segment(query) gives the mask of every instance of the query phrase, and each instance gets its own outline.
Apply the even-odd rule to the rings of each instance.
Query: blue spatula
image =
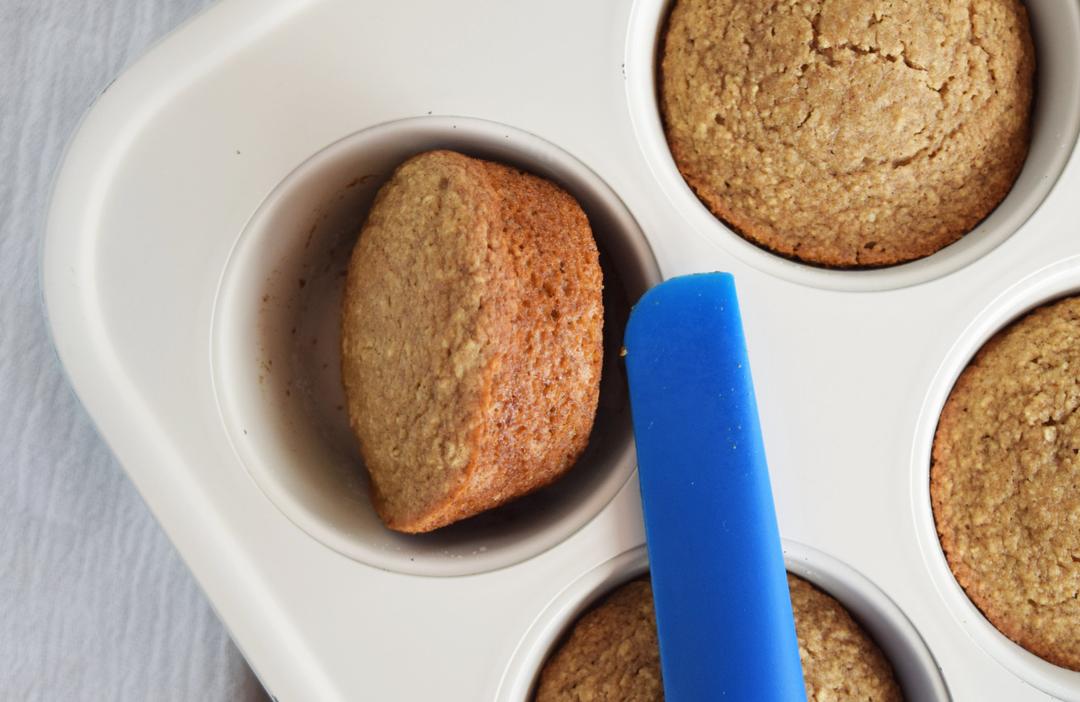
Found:
[[[734,282],[729,274],[714,273],[673,278],[647,292],[633,310],[624,336],[642,499],[660,645],[664,689],[667,702],[805,702],[805,692],[784,565]]]

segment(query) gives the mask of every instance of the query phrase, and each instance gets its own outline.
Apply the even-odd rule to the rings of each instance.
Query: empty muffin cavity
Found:
[[[1075,4],[1044,0],[1028,0],[1026,4],[1036,55],[1035,97],[1030,121],[1031,141],[1021,173],[999,205],[958,241],[915,261],[878,269],[824,269],[795,259],[816,257],[799,251],[780,251],[792,259],[758,247],[716,216],[700,200],[677,169],[662,124],[658,98],[658,64],[671,3],[664,0],[645,0],[635,4],[626,45],[627,97],[638,140],[651,170],[674,207],[690,220],[693,230],[764,272],[808,285],[841,290],[878,290],[902,287],[937,278],[974,262],[1021,228],[1051,191],[1063,169],[1080,130],[1080,12]],[[832,26],[819,20],[817,26],[799,22],[777,31],[802,31],[805,24],[814,57],[832,71],[835,64],[882,61],[882,71],[929,76],[928,67],[919,63],[918,47],[879,47],[872,41],[833,45]],[[888,258],[887,241],[875,239],[862,242],[864,247],[844,265],[882,265]],[[827,117],[820,108],[790,116],[802,131]],[[777,68],[796,73],[815,70],[810,64],[785,66],[781,58]],[[937,156],[933,144],[913,150],[912,157]],[[756,237],[737,220],[734,225],[760,243],[772,235],[764,230]],[[901,167],[910,166],[908,157],[889,148],[890,157]],[[768,119],[784,119],[789,103],[769,113]],[[914,124],[912,144],[930,132]],[[882,222],[871,204],[865,204],[863,215]],[[910,115],[900,111],[893,120],[899,130]],[[928,209],[945,192],[927,192]],[[766,200],[782,194],[766,187],[760,195]],[[958,193],[967,198],[972,189],[957,181]],[[889,120],[888,111],[874,110],[873,119]],[[949,97],[952,86],[931,84]],[[860,164],[838,164],[836,168],[862,168]],[[930,210],[925,218],[934,220],[938,213]],[[889,85],[884,77],[873,85]],[[943,93],[927,91],[936,100]],[[912,241],[912,255],[921,255]],[[887,31],[880,39],[888,45]],[[975,16],[973,27],[982,27]]]
[[[889,663],[906,699],[947,702],[950,698],[942,676],[928,648],[910,622],[891,600],[874,585],[849,567],[819,551],[794,542],[784,541],[785,563],[789,573],[803,579],[839,602],[880,649]],[[648,573],[648,561],[645,547],[640,547],[616,557],[586,573],[568,587],[540,614],[519,645],[504,676],[496,698],[500,702],[525,702],[533,699],[544,664],[564,640],[580,617],[621,586]]]
[[[480,120],[424,116],[380,125],[337,141],[299,166],[269,195],[241,235],[224,272],[216,304],[213,335],[214,376],[221,412],[236,452],[258,485],[290,519],[319,541],[352,558],[386,570],[429,575],[462,575],[503,567],[538,554],[574,533],[605,507],[633,473],[634,455],[628,401],[619,353],[623,327],[632,302],[660,279],[657,264],[641,231],[616,195],[586,166],[548,142],[510,127]],[[386,529],[376,515],[368,495],[368,483],[354,436],[349,428],[340,373],[340,302],[349,256],[377,190],[399,164],[414,154],[441,148],[504,163],[552,180],[574,196],[585,210],[599,248],[604,279],[604,357],[598,410],[588,445],[572,469],[553,485],[492,511],[425,535],[404,535]]]

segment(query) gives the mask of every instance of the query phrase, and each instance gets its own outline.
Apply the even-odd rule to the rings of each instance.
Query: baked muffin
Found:
[[[958,379],[942,411],[933,446],[930,489],[936,525],[949,566],[970,599],[1001,632],[1026,649],[1055,664],[1080,671],[1080,410],[1080,298],[1072,297],[1039,308],[1003,330],[986,343]]]
[[[577,622],[567,638],[546,663],[541,672],[535,702],[656,702],[664,699],[651,586],[646,577],[619,588]],[[904,697],[882,652],[836,600],[791,573],[788,578],[808,702],[834,702],[855,701],[894,702]]]
[[[575,623],[568,637],[551,656],[542,669],[534,702],[583,702],[588,701],[649,702],[663,699],[659,651],[651,587],[647,577],[630,582],[617,589]]]
[[[878,646],[838,601],[803,579],[787,574],[807,694],[808,702],[836,702],[847,701],[900,702],[905,698],[894,677],[892,667]]]
[[[405,532],[425,532],[484,511],[550,483],[570,469],[587,444],[597,405],[602,356],[602,280],[597,251],[586,215],[574,199],[552,183],[515,169],[448,151],[434,151],[415,156],[400,166],[377,194],[349,263],[342,308],[342,372],[349,418],[369,474],[375,508],[388,527]]]
[[[667,138],[676,164],[689,185],[712,212],[748,240],[781,255],[832,268],[886,266],[924,257],[957,240],[984,219],[1009,192],[1027,156],[1035,58],[1026,11],[1020,0],[812,0],[778,3],[767,0],[675,0],[662,44],[659,87],[660,102]]]

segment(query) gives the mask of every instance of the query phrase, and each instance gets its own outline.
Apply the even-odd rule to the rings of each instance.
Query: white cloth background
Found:
[[[65,146],[84,111],[105,86],[154,42],[211,0],[0,0],[0,700],[13,702],[101,700],[144,701],[251,701],[268,699],[187,570],[102,441],[67,384],[47,335],[38,283],[38,256],[50,186]]]

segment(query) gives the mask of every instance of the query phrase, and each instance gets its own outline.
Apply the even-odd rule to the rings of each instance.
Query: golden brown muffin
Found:
[[[541,671],[535,702],[658,702],[663,700],[659,654],[651,587],[647,577],[620,587],[575,624],[566,641],[554,653]],[[812,702],[899,702],[904,698],[889,664],[878,647],[837,601],[798,577],[787,574],[808,700]]]
[[[930,490],[936,524],[946,558],[959,584],[992,624],[1019,645],[1057,665],[1080,671],[1080,411],[1080,298],[1073,297],[1041,307],[991,338],[959,377],[942,411],[933,446]]]
[[[344,293],[342,315],[342,370],[350,421],[371,479],[374,506],[388,527],[405,532],[425,532],[486,510],[552,482],[569,469],[586,446],[597,405],[602,356],[602,280],[597,251],[585,213],[571,196],[540,177],[445,150],[416,155],[400,166],[378,193],[351,258]]]
[[[660,103],[669,145],[682,176],[711,211],[744,237],[776,253],[820,265],[839,267],[885,266],[924,257],[957,240],[991,212],[1010,190],[1027,156],[1035,58],[1025,9],[1019,0],[810,0],[778,3],[771,0],[675,0],[661,50]]]
[[[584,702],[588,701],[649,702],[663,699],[659,653],[651,586],[647,577],[629,583],[617,589],[575,623],[568,637],[543,666],[535,698],[535,702]]]
[[[806,581],[788,573],[788,580],[807,694],[808,702],[901,702],[904,697],[887,659],[876,644],[838,601]]]

